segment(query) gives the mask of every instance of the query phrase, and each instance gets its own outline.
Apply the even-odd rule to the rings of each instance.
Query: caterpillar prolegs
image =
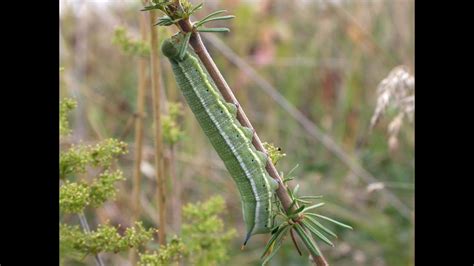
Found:
[[[180,47],[183,40],[183,34],[178,34],[162,42],[162,52],[171,62],[176,81],[186,100],[204,132],[226,167],[236,184],[240,193],[244,220],[247,230],[244,246],[252,235],[269,232],[272,220],[272,207],[273,193],[278,187],[278,183],[268,175],[265,168],[268,158],[266,154],[256,150],[252,144],[253,130],[243,126],[236,120],[237,108],[234,104],[225,101],[206,71],[202,67],[198,59],[188,50],[181,58],[179,55]]]

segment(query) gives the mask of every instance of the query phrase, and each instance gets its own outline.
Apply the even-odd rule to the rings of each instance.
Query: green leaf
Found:
[[[275,239],[272,250],[265,259],[262,263],[262,265],[266,265],[277,253],[280,248],[283,241],[281,240],[291,228],[291,226],[287,225],[280,233]],[[264,254],[267,252],[263,253]],[[276,248],[275,246],[276,244]]]
[[[315,204],[306,208],[305,211],[305,212],[309,210],[323,206],[325,204],[324,202],[320,202],[322,203]]]
[[[335,220],[325,216],[317,214],[309,213],[307,214],[310,215],[316,216],[329,221],[334,223],[340,226],[353,230],[354,229],[350,226]]]
[[[280,225],[278,225],[274,227],[271,231],[271,233],[272,235],[276,233],[280,227]]]
[[[307,221],[303,220],[303,223],[306,228],[312,233],[318,237],[322,240],[327,244],[333,247],[334,247],[334,244],[320,232],[316,229],[309,223]]]
[[[192,32],[187,32],[185,35],[183,42],[180,48],[179,54],[179,58],[183,58],[186,52],[187,48]]]
[[[204,24],[211,21],[222,20],[228,20],[236,17],[233,15],[228,15],[226,16],[222,16],[210,18],[201,20],[195,23],[195,26],[196,28],[199,27]]]
[[[287,177],[289,178],[284,178],[283,181],[283,183],[286,183],[294,179],[296,177]]]
[[[294,167],[289,171],[287,175],[288,175],[288,176],[292,174],[296,169],[297,168],[299,167],[299,164],[296,164],[298,165],[294,165],[296,166]]]
[[[272,236],[265,246],[264,251],[261,256],[262,259],[266,254],[273,244],[277,239],[278,236],[282,233],[285,228],[289,226],[289,224],[288,223],[284,223],[284,225],[280,227],[276,233],[272,235]]]
[[[337,238],[337,235],[325,227],[320,223],[313,218],[309,216],[307,216],[304,218],[309,220],[308,221],[312,223],[316,226],[320,228],[330,235],[336,238]]]
[[[278,251],[280,248],[282,243],[281,239],[291,227],[289,226],[288,226],[284,228],[284,229],[275,240],[276,246],[276,247],[273,248],[271,252],[265,259],[262,263],[262,265],[266,265],[271,259]]]
[[[296,198],[296,196],[298,191],[300,187],[300,186],[301,185],[297,184],[294,189],[292,193]]]
[[[189,13],[190,16],[192,14],[203,7],[203,3],[201,3],[196,6],[194,7],[193,8]]]
[[[184,18],[178,18],[173,20],[168,16],[163,16],[158,19],[158,23],[154,24],[160,26],[169,26],[174,24],[179,21],[183,19]]]
[[[207,20],[208,19],[219,14],[226,12],[228,10],[219,10],[214,12],[213,12],[202,19],[201,21]],[[197,23],[199,23],[198,21]]]
[[[173,24],[172,21],[172,19],[168,16],[164,16],[159,18],[157,23],[154,25],[163,26],[169,26]]]
[[[317,196],[303,196],[299,198],[301,199],[319,199],[324,197],[321,195]]]
[[[311,204],[311,202],[310,201],[302,200],[298,198],[297,197],[296,201],[307,204]]]
[[[265,259],[262,263],[262,266],[266,265],[274,256],[277,253],[281,246],[281,243],[276,245],[278,246],[272,250],[272,251]]]
[[[289,214],[297,214],[304,210],[305,206],[306,205],[301,205],[299,208],[294,211],[293,211]]]
[[[202,32],[229,32],[231,31],[227,28],[198,28],[197,31]]]
[[[300,224],[296,223],[294,226],[295,229],[303,242],[310,252],[310,253],[315,255],[320,256],[320,252],[316,245],[314,243],[308,236],[304,229],[303,228]]]
[[[156,4],[158,5],[154,5],[146,6],[142,9],[139,11],[148,11],[157,9],[162,10],[163,6],[162,4]]]

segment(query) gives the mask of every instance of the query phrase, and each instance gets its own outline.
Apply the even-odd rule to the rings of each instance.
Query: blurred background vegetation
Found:
[[[279,171],[287,172],[296,165],[295,175],[302,195],[323,195],[326,204],[320,212],[354,226],[354,231],[349,231],[329,225],[339,236],[333,248],[319,244],[331,265],[413,265],[414,251],[413,223],[414,193],[414,129],[412,121],[404,120],[394,140],[389,141],[391,133],[387,128],[399,111],[390,107],[371,131],[370,122],[376,108],[378,84],[396,67],[403,64],[413,75],[414,63],[414,0],[297,1],[267,0],[251,1],[213,0],[204,2],[204,9],[196,14],[195,20],[217,9],[227,9],[236,19],[212,24],[231,28],[231,33],[203,35],[205,44],[263,141],[273,143],[288,154],[276,164]],[[60,37],[61,97],[73,97],[78,103],[71,115],[72,136],[61,141],[92,143],[111,137],[127,142],[130,152],[118,161],[127,181],[120,182],[116,201],[107,203],[90,214],[91,225],[106,222],[130,226],[133,166],[134,162],[134,126],[137,94],[138,56],[130,55],[123,46],[117,44],[117,27],[123,28],[129,39],[140,39],[139,18],[143,4],[139,1],[62,0],[60,14]],[[239,250],[245,235],[238,192],[232,180],[178,91],[168,61],[161,56],[163,95],[168,102],[183,102],[183,113],[177,121],[183,130],[183,138],[174,147],[176,154],[176,180],[182,191],[179,198],[181,205],[206,200],[215,194],[224,197],[226,209],[224,219],[226,228],[235,228],[238,232],[231,242],[228,265],[259,265],[259,258],[269,236],[254,236],[244,251]],[[142,220],[146,226],[158,227],[155,223],[157,215],[155,188],[152,95],[148,76],[146,91],[142,172]],[[364,168],[374,180],[352,168],[322,142],[321,135],[312,134],[262,90],[261,86],[231,61],[242,59],[325,134],[331,138],[350,162]],[[270,265],[309,265],[307,256],[300,257],[288,240]],[[224,55],[207,37],[217,37],[236,54]],[[127,253],[103,255],[115,265],[122,265],[127,257]],[[159,27],[159,41],[172,35],[175,29]],[[170,214],[168,229],[171,235],[179,230]],[[170,213],[180,207],[170,205],[173,200],[168,200]],[[173,194],[171,186],[168,194]]]

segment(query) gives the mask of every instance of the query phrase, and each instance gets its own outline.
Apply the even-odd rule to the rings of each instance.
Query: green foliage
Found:
[[[126,180],[121,170],[118,170],[114,172],[110,172],[108,169],[98,176],[90,186],[90,193],[89,195],[90,199],[90,203],[92,207],[98,207],[102,204],[109,199],[114,199],[117,191],[114,186],[116,181],[122,180]]]
[[[224,211],[224,198],[215,196],[203,203],[199,202],[195,204],[188,204],[183,209],[184,223],[182,229],[183,240],[186,245],[191,265],[220,265],[228,260],[227,248],[230,244],[230,240],[236,235],[236,231],[232,229],[228,231],[224,231],[224,225],[223,220],[217,216]]]
[[[125,143],[114,139],[107,139],[95,145],[73,145],[67,150],[60,153],[60,176],[64,181],[60,187],[60,211],[64,214],[77,214],[81,215],[87,206],[95,208],[100,206],[106,201],[114,198],[117,192],[114,186],[117,181],[125,179],[121,170],[111,170],[111,166],[118,156],[127,153],[127,147]],[[152,239],[154,229],[145,229],[141,222],[136,222],[134,226],[126,229],[123,235],[119,234],[117,228],[107,224],[98,226],[97,230],[86,233],[77,226],[60,222],[60,258],[62,264],[67,260],[80,260],[89,254],[97,254],[101,252],[112,252],[116,253],[141,246]],[[67,112],[75,106],[75,102],[66,99],[60,102],[60,113],[61,133],[69,131]],[[90,182],[82,180],[74,182],[66,178],[85,173],[88,166],[103,168],[99,175]]]
[[[138,263],[139,266],[154,266],[169,265],[173,262],[175,262],[184,255],[186,251],[185,246],[180,238],[175,237],[165,246],[161,246],[158,252],[156,250],[152,253],[148,253],[140,254],[140,260]]]
[[[182,140],[185,135],[183,131],[177,123],[178,119],[182,116],[183,112],[182,105],[179,103],[169,102],[168,113],[167,115],[163,115],[162,120],[162,124],[163,136],[164,142],[170,145],[173,145]]]
[[[65,184],[60,187],[60,197],[59,201],[60,205],[60,211],[64,213],[81,213],[86,206],[90,204],[90,189],[88,185],[84,183],[78,183],[74,182],[72,183],[67,180]]]
[[[217,216],[224,211],[224,201],[221,197],[215,196],[203,203],[187,204],[183,209],[184,222],[182,226],[182,238],[175,237],[165,246],[161,246],[159,250],[152,253],[146,252],[140,255],[140,260],[138,265],[145,266],[154,266],[169,265],[182,257],[186,259],[186,264],[193,265],[220,265],[228,260],[228,253],[227,249],[231,240],[237,233],[234,229],[225,232],[223,220]]]
[[[141,222],[136,222],[134,226],[126,229],[124,234],[120,235],[117,228],[107,224],[103,225],[99,225],[97,230],[89,233],[85,233],[77,226],[72,226],[64,223],[60,223],[60,244],[63,245],[70,246],[75,250],[84,255],[91,254],[97,254],[101,252],[112,252],[116,253],[128,250],[129,248],[141,246],[152,239],[154,229],[145,229]]]
[[[126,29],[122,27],[117,27],[115,30],[114,35],[112,41],[112,43],[119,46],[125,54],[130,55],[142,56],[144,57],[149,56],[150,52],[150,48],[148,43],[138,40],[134,40],[128,37]]]
[[[88,165],[96,167],[109,167],[113,163],[116,156],[127,153],[127,147],[126,143],[113,139],[107,139],[93,146],[91,145],[72,145],[70,149],[65,152],[62,152],[60,156],[60,175],[61,179],[65,178],[71,175],[84,174]]]
[[[68,116],[71,110],[72,110],[76,107],[77,103],[77,102],[71,99],[65,98],[60,101],[60,135],[62,136],[70,134],[70,129],[69,125]]]

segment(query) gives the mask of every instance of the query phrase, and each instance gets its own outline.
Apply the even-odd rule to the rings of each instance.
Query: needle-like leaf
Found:
[[[318,237],[322,240],[327,244],[333,247],[334,247],[334,244],[326,237],[320,232],[316,229],[307,221],[303,220],[303,223],[306,228],[312,233]]]
[[[211,21],[222,20],[226,20],[231,19],[236,17],[233,15],[226,15],[228,16],[224,16],[214,17],[210,18],[201,20],[195,23],[195,27],[199,27],[204,24]]]
[[[306,208],[305,211],[306,212],[309,210],[323,206],[325,204],[324,202],[320,202],[322,203],[315,204]]]
[[[181,43],[179,54],[179,58],[183,58],[187,49],[188,44],[191,36],[192,32],[187,32],[185,35],[185,37],[182,44]]]
[[[203,3],[201,3],[199,4],[194,7],[193,8],[190,12],[189,15],[193,14],[195,12],[203,7]]]
[[[298,183],[293,190],[292,194],[296,197],[298,191],[300,187]]]
[[[309,201],[303,200],[299,198],[297,198],[296,201],[307,204],[311,204],[311,202]]]
[[[262,266],[266,265],[270,260],[278,251],[280,248],[282,243],[282,239],[285,235],[287,232],[287,231],[291,229],[291,227],[289,225],[284,228],[275,240],[270,253],[265,259],[262,263]]]
[[[324,197],[321,195],[317,196],[301,196],[300,199],[319,199]]]
[[[318,249],[312,240],[310,240],[307,234],[303,228],[299,223],[296,223],[294,226],[295,229],[300,237],[300,238],[304,243],[305,245],[309,250],[311,254],[316,254],[314,255],[320,256],[320,253]]]
[[[270,248],[276,240],[278,236],[282,233],[284,229],[288,227],[289,225],[288,223],[284,223],[277,231],[277,232],[273,234],[269,241],[267,243],[264,249],[264,251],[261,257],[262,258],[266,255]]]
[[[156,4],[154,5],[146,6],[142,9],[139,11],[148,11],[158,9],[162,10],[165,5],[163,4]]]
[[[201,20],[202,21],[206,20],[219,14],[226,12],[228,10],[219,10],[214,12],[213,12],[208,15]],[[198,21],[197,23],[199,23]]]
[[[306,216],[305,219],[309,219],[307,220],[312,223],[316,226],[320,228],[330,235],[336,238],[337,238],[337,235],[325,227],[320,223],[310,216]]]
[[[350,226],[335,220],[325,216],[317,214],[311,213],[306,213],[306,215],[310,215],[314,216],[327,220],[336,224],[343,227],[353,230],[354,229]]]
[[[231,31],[227,28],[198,28],[197,31],[202,32],[229,32]]]

